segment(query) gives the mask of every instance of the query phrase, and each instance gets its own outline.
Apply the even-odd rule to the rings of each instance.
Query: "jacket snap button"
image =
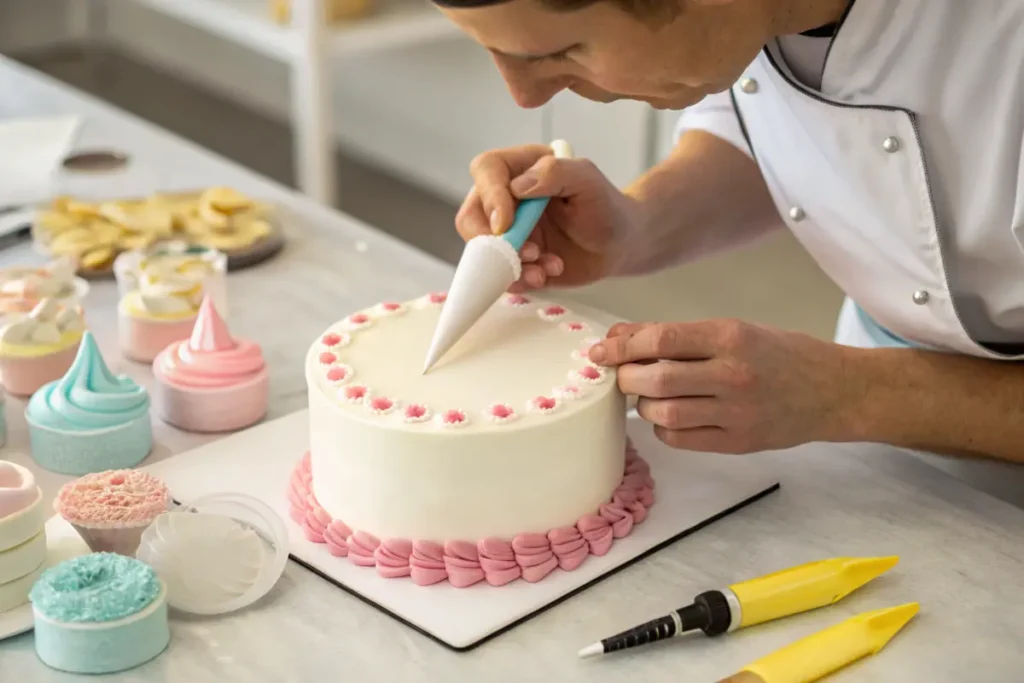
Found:
[[[888,153],[893,153],[899,150],[900,146],[898,139],[890,136],[885,139],[882,144],[882,149]]]
[[[759,87],[757,82],[755,79],[747,77],[742,79],[740,83],[741,90],[745,93],[749,94],[753,94],[757,92]]]
[[[930,299],[930,295],[928,291],[923,289],[915,291],[912,298],[914,303],[918,305],[923,305],[927,303]]]
[[[796,222],[802,221],[806,217],[806,213],[801,207],[795,206],[788,211],[790,219]]]

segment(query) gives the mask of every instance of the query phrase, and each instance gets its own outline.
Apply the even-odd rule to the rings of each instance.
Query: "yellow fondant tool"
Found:
[[[708,591],[697,596],[692,604],[586,647],[579,651],[579,657],[591,657],[655,642],[698,630],[712,636],[808,611],[835,603],[887,571],[898,563],[898,557],[838,558],[809,563],[737,584],[724,589]]]

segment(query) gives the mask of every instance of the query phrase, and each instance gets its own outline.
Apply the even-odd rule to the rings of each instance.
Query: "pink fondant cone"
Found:
[[[218,312],[211,297],[206,296],[203,300],[196,320],[189,339],[189,347],[198,351],[213,351],[229,349],[235,346],[235,342],[231,335],[225,322]]]

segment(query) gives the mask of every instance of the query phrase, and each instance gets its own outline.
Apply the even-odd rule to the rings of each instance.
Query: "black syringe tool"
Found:
[[[733,618],[733,611],[725,594],[721,591],[713,590],[698,595],[690,605],[587,646],[579,651],[579,657],[584,658],[613,652],[672,638],[690,631],[702,631],[709,636],[717,636],[730,631]]]

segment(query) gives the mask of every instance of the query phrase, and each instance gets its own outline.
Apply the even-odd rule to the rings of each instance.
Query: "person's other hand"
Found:
[[[585,159],[556,159],[550,146],[532,145],[485,152],[471,163],[474,186],[466,198],[456,218],[457,231],[467,241],[479,235],[502,234],[511,226],[520,199],[552,197],[548,207],[521,251],[523,267],[522,277],[510,290],[538,289],[546,286],[578,286],[597,281],[608,274],[610,257],[639,214],[636,202],[614,187],[593,163]]]
[[[615,325],[604,339],[589,350],[590,360],[598,365],[618,368],[618,385],[625,394],[638,396],[637,411],[642,418],[653,424],[658,439],[675,448],[718,453],[745,453],[786,448],[814,441],[842,441],[854,428],[846,423],[865,390],[856,373],[850,371],[850,349],[801,334],[777,330],[733,320],[711,320],[702,322],[623,324]]]

